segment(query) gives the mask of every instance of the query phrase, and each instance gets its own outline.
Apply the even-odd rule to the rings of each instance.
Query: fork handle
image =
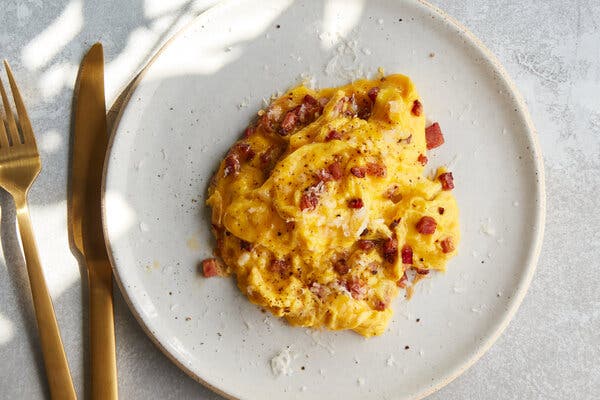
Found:
[[[65,399],[77,399],[75,392],[58,325],[40,262],[34,236],[25,194],[21,196],[15,196],[15,203],[17,211],[17,220],[25,258],[32,295],[47,378],[52,399],[60,400]]]
[[[91,365],[91,400],[118,400],[117,370],[116,365],[115,340],[112,289],[112,276],[111,267],[107,259],[87,259],[90,294],[90,327]]]

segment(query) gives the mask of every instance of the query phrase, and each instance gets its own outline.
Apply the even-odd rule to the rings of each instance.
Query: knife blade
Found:
[[[101,219],[101,186],[103,165],[108,143],[104,89],[104,62],[103,49],[101,43],[95,43],[83,58],[75,86],[75,92],[70,186],[68,202],[68,220],[69,232],[74,248],[79,252],[87,267],[89,288],[89,315],[91,398],[95,400],[109,400],[118,398],[112,288],[112,272],[105,245]]]

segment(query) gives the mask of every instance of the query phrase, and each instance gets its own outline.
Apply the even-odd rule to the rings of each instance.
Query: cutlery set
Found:
[[[104,89],[104,62],[102,45],[97,42],[86,54],[81,64],[75,88],[73,143],[69,188],[68,211],[69,235],[74,248],[87,267],[89,288],[89,314],[91,398],[95,400],[112,400],[118,398],[112,294],[112,273],[104,241],[101,217],[101,187],[103,163],[108,143]],[[0,79],[0,92],[2,99],[0,130],[0,186],[13,197],[17,212],[17,219],[30,285],[51,399],[77,399],[51,299],[46,283],[36,247],[27,201],[27,193],[42,168],[33,130],[9,64],[5,60],[4,64],[16,111],[16,116]]]

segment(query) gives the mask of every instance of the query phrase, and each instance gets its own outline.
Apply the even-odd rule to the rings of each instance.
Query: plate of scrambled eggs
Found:
[[[384,334],[392,315],[391,304],[401,289],[412,283],[434,270],[444,270],[447,262],[455,253],[460,237],[457,203],[450,191],[454,188],[453,174],[441,167],[432,178],[422,175],[428,160],[427,151],[440,146],[444,140],[438,122],[425,128],[425,114],[414,85],[406,75],[380,75],[377,79],[356,81],[346,86],[315,91],[303,85],[291,89],[259,112],[259,119],[245,130],[244,137],[232,146],[217,171],[209,188],[207,203],[212,209],[212,226],[220,259],[210,258],[203,261],[203,274],[207,277],[234,273],[239,289],[253,302],[295,326],[341,330],[350,329],[366,337]]]
[[[540,250],[545,210],[543,170],[535,132],[519,94],[498,62],[468,31],[439,10],[421,1],[269,1],[227,0],[206,11],[166,44],[139,76],[112,136],[104,178],[104,226],[115,277],[128,305],[149,337],[177,366],[210,389],[230,399],[309,399],[338,397],[348,399],[418,399],[440,389],[474,363],[489,348],[509,322],[528,288]]]

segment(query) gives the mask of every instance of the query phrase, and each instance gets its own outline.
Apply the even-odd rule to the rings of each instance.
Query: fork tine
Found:
[[[4,119],[0,117],[0,149],[5,149],[9,147],[8,139],[5,128],[4,123]],[[0,84],[1,86],[1,81]]]
[[[23,102],[15,80],[7,60],[4,60],[4,63],[16,107],[20,125],[23,133],[23,139],[24,143],[35,146],[36,143],[32,128],[26,110],[25,106]]]
[[[8,127],[8,136],[12,142],[13,145],[20,142],[18,131],[12,110],[11,106],[10,104],[1,79],[0,80],[0,92],[2,100],[4,107],[4,114],[6,115],[6,119]],[[3,141],[2,143],[3,147],[4,145]],[[8,140],[7,145],[8,147]]]

